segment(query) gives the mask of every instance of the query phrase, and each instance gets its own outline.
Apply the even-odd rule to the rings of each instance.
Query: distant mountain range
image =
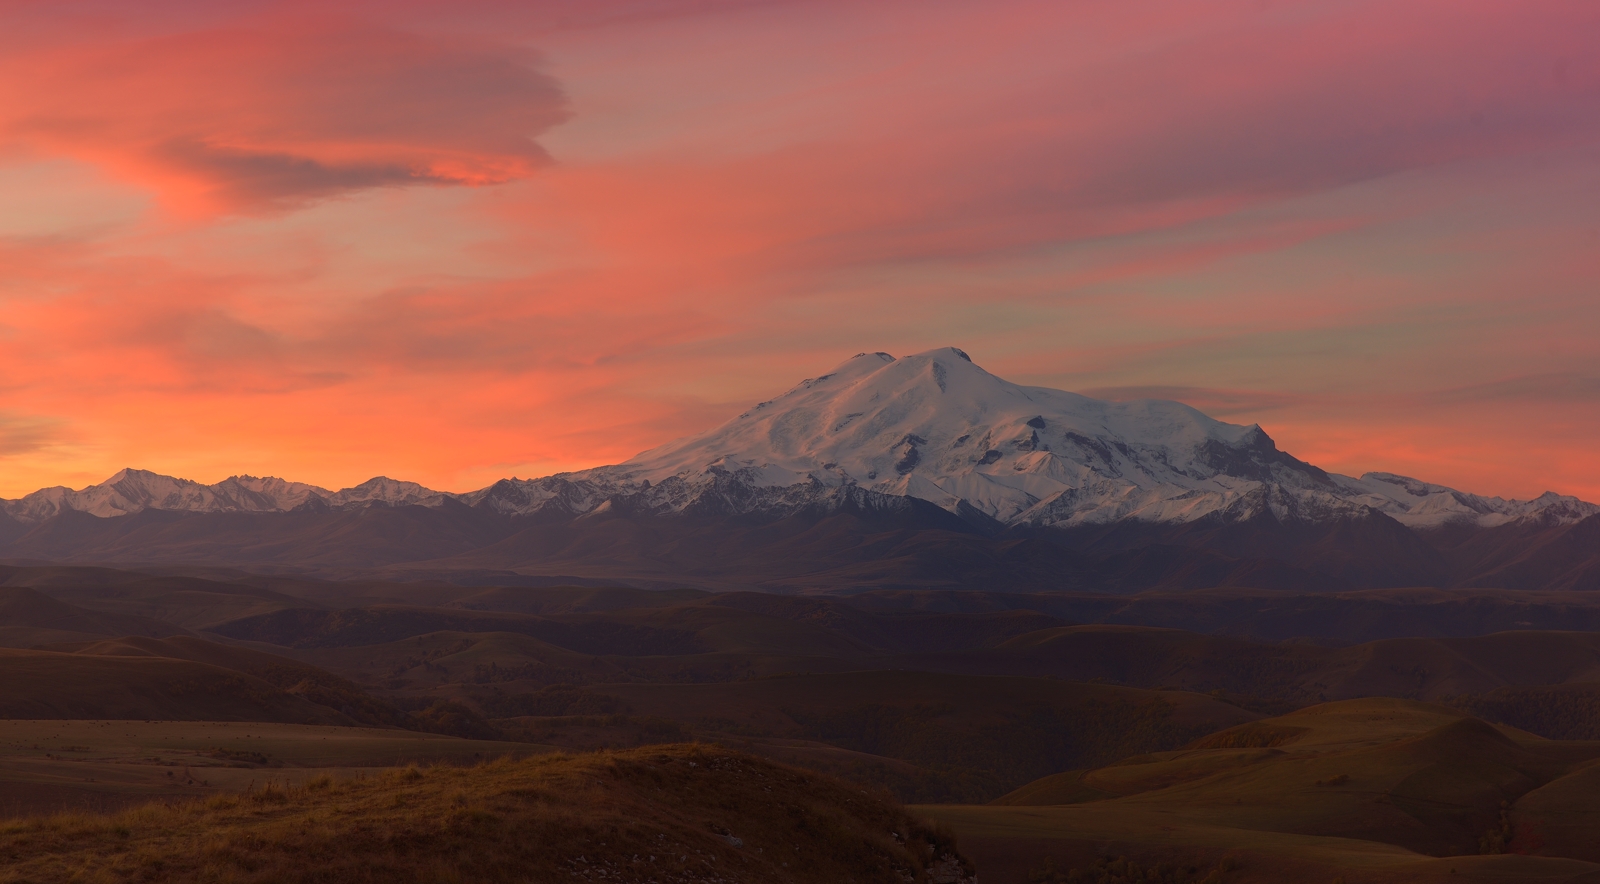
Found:
[[[1600,531],[1600,506],[1553,493],[1525,501],[1482,496],[1383,472],[1350,477],[1324,471],[1280,451],[1260,427],[1223,423],[1177,401],[1108,402],[1048,388],[1015,385],[984,371],[958,349],[946,348],[897,359],[885,353],[863,353],[712,430],[653,449],[621,464],[533,479],[507,479],[459,495],[380,477],[340,492],[280,479],[238,476],[210,485],[129,469],[83,491],[52,487],[0,505],[0,556],[106,562],[197,562],[306,568],[405,569],[423,573],[572,573],[634,580],[735,584],[787,590],[983,582],[1017,586],[1114,589],[1225,584],[1342,588],[1423,584],[1573,587],[1592,579],[1585,532]]]

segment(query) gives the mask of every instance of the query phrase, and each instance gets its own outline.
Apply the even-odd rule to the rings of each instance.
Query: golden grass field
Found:
[[[895,802],[825,777],[714,748],[690,745],[578,756],[547,755],[524,759],[503,758],[473,767],[404,768],[361,778],[318,776],[288,788],[277,784],[170,806],[152,805],[115,815],[69,814],[0,823],[0,881],[6,884],[70,882],[486,882],[621,881],[829,884],[973,881],[969,866],[955,853],[948,837],[908,815]]]
[[[1213,735],[1186,749],[1137,757],[1100,769],[1054,775],[986,805],[917,806],[916,810],[952,826],[989,880],[1017,880],[1049,859],[1062,868],[1088,864],[1098,855],[1125,854],[1147,858],[1234,855],[1239,867],[1226,880],[1386,882],[1427,881],[1600,881],[1600,834],[1593,828],[1600,743],[1552,741],[1482,722],[1445,707],[1398,699],[1364,699],[1320,705]]]
[[[0,817],[74,810],[105,810],[153,801],[188,799],[273,783],[292,785],[323,774],[350,776],[373,768],[413,764],[471,764],[499,756],[521,756],[554,750],[537,744],[469,740],[403,730],[248,722],[56,720],[0,720]]]

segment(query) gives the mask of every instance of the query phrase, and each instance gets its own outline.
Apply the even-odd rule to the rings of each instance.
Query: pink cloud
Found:
[[[153,188],[170,204],[192,209],[260,210],[375,187],[417,184],[490,184],[526,177],[549,160],[534,138],[568,116],[563,92],[529,51],[486,40],[412,34],[378,24],[323,18],[278,18],[138,39],[80,42],[9,56],[1,66],[0,136],[95,162]]]
[[[337,484],[385,471],[446,487],[614,460],[717,420],[860,349],[905,352],[954,343],[1014,379],[1127,395],[1168,393],[1235,420],[1260,420],[1289,450],[1340,470],[1391,468],[1491,492],[1531,493],[1600,473],[1579,432],[1539,434],[1537,415],[1586,401],[1599,320],[1580,305],[1594,291],[1595,145],[1600,144],[1600,7],[1567,2],[1146,3],[645,3],[283,4],[30,6],[23,39],[0,35],[0,147],[92,166],[179,211],[92,222],[0,241],[0,413],[9,416],[7,493],[134,464],[214,479],[242,469]],[[66,461],[41,455],[59,437],[82,447]],[[1548,468],[1508,463],[1535,442]],[[1558,418],[1600,430],[1585,412]]]

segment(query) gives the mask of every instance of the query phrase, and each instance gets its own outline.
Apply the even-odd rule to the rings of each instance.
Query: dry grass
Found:
[[[928,807],[922,811],[952,824],[988,879],[1013,869],[1019,880],[1048,857],[1060,868],[1086,869],[1099,853],[1124,854],[1144,866],[1236,851],[1246,863],[1228,882],[1330,881],[1339,876],[1366,884],[1459,880],[1600,881],[1600,853],[1593,838],[1600,815],[1600,743],[1557,742],[1495,728],[1447,707],[1394,699],[1371,698],[1325,704],[1213,735],[1186,749],[1132,758],[1108,767],[1044,778],[986,807]],[[1538,855],[1479,856],[1488,850]]]
[[[292,788],[269,783],[252,791],[176,806],[153,805],[112,816],[64,815],[0,823],[0,882],[282,882],[542,882],[558,880],[624,882],[924,882],[940,860],[949,870],[954,842],[886,800],[832,779],[716,748],[676,745],[615,753],[496,761],[473,768],[405,768],[362,779],[319,777]]]
[[[1290,743],[1308,731],[1306,727],[1275,727],[1253,722],[1203,737],[1184,747],[1193,750],[1266,748],[1277,747]]]

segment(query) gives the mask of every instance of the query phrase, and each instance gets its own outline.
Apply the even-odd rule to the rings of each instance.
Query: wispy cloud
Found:
[[[11,457],[38,453],[64,440],[64,425],[57,419],[35,415],[27,415],[0,411],[0,457]]]
[[[1183,402],[1216,417],[1224,417],[1242,414],[1256,414],[1303,403],[1304,398],[1281,392],[1224,390],[1185,386],[1148,385],[1090,388],[1078,391],[1086,395],[1116,401],[1144,399],[1159,399]]]
[[[565,94],[528,49],[491,39],[415,34],[376,23],[324,18],[278,17],[142,39],[80,42],[9,55],[1,66],[0,136],[88,160],[156,190],[168,202],[192,210],[259,211],[374,187],[413,184],[493,184],[525,177],[550,160],[535,139],[568,116]]]
[[[1431,395],[1440,403],[1457,404],[1489,404],[1503,402],[1583,405],[1600,403],[1600,376],[1569,373],[1553,373],[1509,378],[1490,382],[1446,389]]]

